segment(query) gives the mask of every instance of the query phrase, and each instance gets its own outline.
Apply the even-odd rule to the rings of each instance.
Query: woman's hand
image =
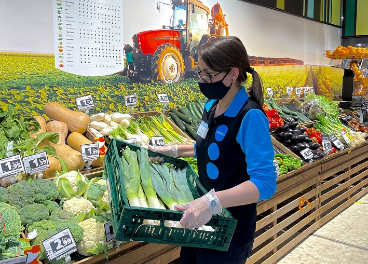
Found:
[[[175,209],[179,211],[184,211],[184,215],[180,221],[180,224],[184,227],[190,229],[197,228],[201,227],[210,221],[210,220],[214,214],[219,214],[222,210],[220,202],[215,194],[215,191],[212,189],[209,193],[189,203],[182,205],[175,205]]]
[[[150,151],[158,153],[163,154],[167,156],[176,158],[178,155],[177,145],[156,146],[150,146],[149,144],[148,148]],[[156,156],[158,157],[151,158],[155,161],[162,162],[164,161],[162,157]]]

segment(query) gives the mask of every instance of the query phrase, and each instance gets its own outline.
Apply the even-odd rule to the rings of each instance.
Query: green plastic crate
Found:
[[[225,208],[221,215],[214,216],[205,226],[210,226],[216,231],[195,230],[165,226],[165,220],[178,221],[182,218],[183,212],[168,210],[137,207],[130,206],[126,197],[123,178],[122,165],[120,159],[123,149],[128,145],[134,152],[141,147],[129,144],[120,140],[113,139],[110,144],[104,160],[104,166],[107,178],[110,201],[113,228],[116,240],[121,241],[138,241],[152,243],[168,244],[201,248],[206,248],[226,251],[229,247],[236,225],[237,221]],[[169,157],[163,155],[165,162],[170,163],[181,169],[186,167],[188,184],[195,199],[200,197],[207,192],[200,183],[198,177],[191,167],[186,161]],[[145,220],[159,220],[160,225],[147,225],[142,222]],[[157,156],[158,154],[148,151],[149,156]]]

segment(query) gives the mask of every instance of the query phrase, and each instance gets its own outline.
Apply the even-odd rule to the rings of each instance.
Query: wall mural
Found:
[[[132,43],[124,43],[122,63],[123,68],[119,73],[103,76],[85,76],[72,74],[55,68],[55,56],[51,54],[0,51],[0,106],[4,108],[7,103],[14,105],[16,110],[21,114],[27,113],[34,115],[42,114],[43,105],[49,101],[56,101],[71,109],[76,109],[75,98],[89,94],[93,95],[95,106],[94,112],[126,112],[124,96],[130,94],[137,94],[138,104],[134,111],[160,111],[162,106],[157,99],[156,93],[167,93],[170,100],[169,108],[184,105],[198,97],[204,99],[198,88],[196,75],[198,59],[197,50],[210,37],[238,34],[227,21],[228,14],[226,9],[221,7],[221,3],[207,4],[214,1],[186,0],[173,0],[165,2],[157,1],[156,10],[170,12],[165,14],[169,22],[160,29],[156,29],[149,24],[145,25],[146,30],[138,31],[132,36]],[[262,77],[265,88],[272,87],[275,98],[288,97],[303,97],[303,95],[287,94],[287,87],[313,87],[316,94],[323,94],[332,99],[337,95],[341,95],[342,75],[342,70],[329,67],[304,65],[303,60],[280,57],[268,57],[250,56],[251,62]],[[250,86],[250,79],[246,85]]]

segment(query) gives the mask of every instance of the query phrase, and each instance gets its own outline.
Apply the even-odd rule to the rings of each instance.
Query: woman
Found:
[[[269,131],[268,121],[262,109],[263,101],[263,90],[260,77],[250,65],[245,47],[237,37],[225,36],[211,39],[202,46],[199,51],[199,89],[209,99],[204,106],[204,112],[194,145],[167,146],[150,148],[154,151],[173,157],[197,157],[199,179],[205,188],[212,191],[188,204],[176,206],[176,210],[185,211],[180,223],[187,228],[197,228],[203,226],[211,219],[212,215],[220,213],[223,208],[227,208],[238,221],[230,246],[227,251],[182,247],[180,257],[180,263],[212,263],[245,263],[251,252],[254,239],[256,219],[256,202],[270,198],[276,190],[276,174],[273,162],[274,153]],[[249,95],[241,84],[247,80],[247,73],[251,74],[253,80]]]

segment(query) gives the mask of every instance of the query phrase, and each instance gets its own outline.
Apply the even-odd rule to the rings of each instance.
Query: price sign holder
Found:
[[[268,97],[271,98],[273,97],[273,91],[271,87],[267,87],[269,88],[265,88],[267,89]]]
[[[27,258],[26,256],[22,256],[22,257],[13,258],[7,259],[0,261],[0,264],[26,264],[26,260]]]
[[[162,105],[163,103],[163,109],[162,111],[163,113],[168,103],[170,102],[167,94],[157,94],[158,100],[159,100]]]
[[[152,137],[151,140],[151,145],[154,146],[165,146],[164,138],[161,136],[155,136],[157,137]]]
[[[55,260],[59,260],[69,255],[77,250],[76,244],[74,239],[71,233],[69,228],[66,228],[53,236],[43,241],[42,242],[46,252],[48,260],[51,261]]]
[[[107,242],[108,242],[114,239],[115,237],[113,230],[112,223],[110,222],[108,222],[104,224],[105,231],[106,241]]]
[[[90,170],[92,165],[93,160],[99,158],[100,154],[99,146],[98,143],[90,143],[92,144],[87,144],[81,145],[81,149],[82,159],[85,163],[86,161],[86,173],[89,173]]]
[[[76,98],[76,102],[77,106],[80,111],[85,111],[86,114],[88,114],[90,109],[94,107],[94,103],[93,100],[92,95],[88,95],[84,96]]]
[[[128,143],[137,145],[137,139],[133,138],[124,140],[122,140]]]
[[[341,134],[343,138],[347,145],[350,145],[354,140],[354,139],[350,132],[347,132],[344,128],[341,132]]]
[[[330,139],[328,135],[323,135],[321,136],[322,146],[325,153],[326,154],[330,153],[330,152],[332,149],[332,147]]]
[[[22,161],[20,155],[15,155],[0,160],[0,178],[7,177],[12,175],[16,175],[24,171],[24,169]]]
[[[333,146],[340,150],[343,150],[344,148],[344,146],[342,142],[333,134],[332,133],[329,137],[331,142],[332,142]]]
[[[300,153],[306,161],[307,160],[311,160],[313,157],[313,153],[310,148],[306,148],[302,150],[301,149]]]
[[[299,99],[300,95],[301,97],[301,87],[297,87],[296,89],[295,87],[295,93]]]
[[[290,97],[292,94],[294,89],[292,88],[294,87],[287,87],[287,91],[286,89],[288,97]]]
[[[310,92],[311,93],[315,93],[314,90],[313,86],[309,87],[310,89],[309,93]]]
[[[310,93],[310,89],[307,85],[307,87],[304,87],[304,94],[306,95]]]
[[[135,94],[131,95],[129,95],[125,96],[125,103],[126,107],[130,108],[129,114],[132,114],[133,110],[133,109],[137,104],[137,95]]]
[[[40,152],[42,153],[37,153],[33,155],[29,156],[23,158],[23,163],[25,170],[25,172],[29,174],[33,174],[37,172],[41,172],[44,170],[45,170],[50,167],[49,165],[49,161],[46,152]]]

